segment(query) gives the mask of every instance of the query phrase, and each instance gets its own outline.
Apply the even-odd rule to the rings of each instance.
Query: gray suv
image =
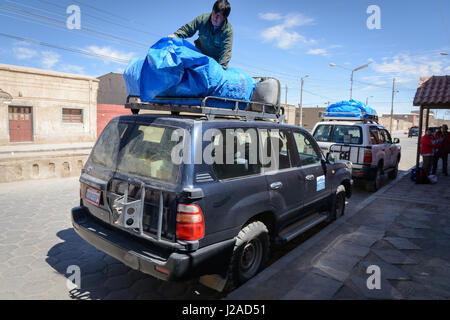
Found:
[[[332,154],[325,157],[313,137],[305,129],[268,120],[242,117],[228,118],[159,114],[136,114],[114,118],[104,129],[94,147],[80,177],[80,206],[72,209],[72,221],[75,230],[84,240],[130,267],[163,280],[180,280],[200,278],[201,283],[220,291],[232,289],[251,278],[263,268],[269,256],[270,243],[283,244],[325,220],[331,221],[344,214],[345,200],[352,194],[351,164],[334,161]]]

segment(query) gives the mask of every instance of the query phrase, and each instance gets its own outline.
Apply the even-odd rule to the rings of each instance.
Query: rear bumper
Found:
[[[376,175],[376,170],[378,169],[368,164],[366,165],[361,165],[355,166],[354,164],[352,171],[352,177],[355,179],[360,179],[371,180],[375,179]]]
[[[120,231],[106,225],[90,215],[88,211],[85,207],[77,207],[72,209],[72,223],[75,230],[81,238],[98,249],[120,261],[131,268],[153,276],[162,280],[184,280],[193,278],[208,274],[221,274],[225,273],[234,247],[235,240],[231,239],[201,248],[193,252],[170,252],[163,254],[151,243],[147,244],[137,240],[132,235],[124,234]],[[161,267],[168,270],[168,274],[158,271],[156,267]]]

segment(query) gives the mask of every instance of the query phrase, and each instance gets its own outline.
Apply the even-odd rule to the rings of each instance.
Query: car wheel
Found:
[[[255,221],[245,226],[238,234],[234,248],[228,273],[228,278],[225,291],[230,291],[236,287],[247,281],[257,274],[265,265],[269,256],[269,233],[265,224],[259,221]]]
[[[391,172],[390,171],[388,175],[389,179],[393,180],[396,179],[396,178],[398,174],[398,164],[399,166],[398,160],[395,167]]]
[[[379,166],[376,170],[375,177],[373,180],[370,180],[366,182],[366,190],[370,192],[374,192],[378,190],[380,188],[381,184],[382,177],[381,173],[381,169]]]
[[[344,215],[345,209],[345,205],[346,191],[344,186],[340,185],[337,189],[335,196],[333,198],[329,217],[328,221],[333,221],[339,218]]]

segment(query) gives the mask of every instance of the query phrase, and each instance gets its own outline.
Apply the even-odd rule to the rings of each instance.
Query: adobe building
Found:
[[[308,108],[302,108],[302,127],[311,132],[316,124],[317,123],[321,121],[321,116],[320,116],[322,112],[325,112],[326,108],[327,107],[310,107]]]
[[[97,93],[99,80],[92,77],[10,65],[0,64],[0,182],[6,182],[20,180],[75,176],[79,175],[97,136]]]
[[[288,104],[281,104],[281,106],[285,108],[285,123],[291,125],[295,125],[295,120],[296,106]]]
[[[128,94],[127,94],[125,82],[122,74],[110,72],[97,78],[99,81],[99,86],[97,100],[97,137],[98,137],[108,122],[116,116],[125,115],[130,115],[132,110],[124,108]]]

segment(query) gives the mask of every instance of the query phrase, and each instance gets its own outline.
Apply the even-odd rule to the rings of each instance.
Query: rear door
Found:
[[[299,217],[299,209],[303,206],[305,190],[304,174],[302,174],[301,170],[297,165],[298,161],[295,152],[294,142],[291,131],[286,129],[260,129],[260,135],[264,159],[264,164],[263,164],[265,176],[269,189],[271,204],[276,212],[280,214],[280,219],[285,222],[292,219]]]
[[[327,204],[324,200],[329,197],[331,190],[331,182],[328,177],[329,173],[325,171],[322,165],[322,153],[311,136],[301,131],[294,130],[293,135],[298,155],[298,167],[300,168],[299,172],[304,186],[304,201],[303,205],[305,213],[312,212],[321,211]]]
[[[181,165],[175,165],[171,158],[171,151],[178,142],[172,140],[172,133],[179,128],[163,124],[158,124],[158,119],[151,123],[111,121],[103,131],[96,144],[86,165],[85,171],[79,180],[83,183],[82,194],[84,204],[94,216],[123,230],[123,213],[115,205],[115,201],[122,197],[127,197],[127,203],[137,200],[144,199],[144,207],[142,228],[145,234],[154,237],[158,235],[159,219],[160,213],[162,217],[161,238],[175,242],[176,204],[179,182],[182,177]],[[135,232],[139,230],[130,228],[126,231]],[[145,188],[145,193],[141,192],[143,184]]]
[[[380,130],[376,125],[372,125],[370,126],[369,127],[369,131],[370,139],[372,146],[372,166],[377,166],[380,160],[383,160],[384,166],[385,169],[387,166],[385,158],[385,147],[386,149],[385,143],[385,139]]]
[[[385,150],[386,158],[388,162],[387,165],[390,167],[394,167],[396,163],[397,159],[396,156],[397,152],[396,151],[397,147],[396,146],[392,141],[391,136],[387,130],[386,129],[382,129],[381,131],[384,136],[385,140]]]

